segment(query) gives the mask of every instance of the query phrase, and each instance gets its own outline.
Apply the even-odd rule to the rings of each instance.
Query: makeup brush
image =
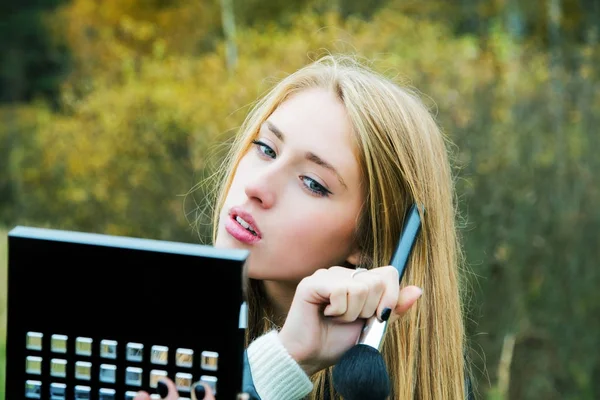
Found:
[[[389,396],[390,388],[390,382],[386,366],[380,351],[382,340],[387,328],[388,321],[381,322],[374,316],[367,320],[356,345],[349,349],[334,367],[332,376],[334,389],[346,400],[384,400]],[[407,262],[421,227],[418,207],[413,204],[408,212],[402,232],[390,264],[399,271],[399,282],[401,282]]]

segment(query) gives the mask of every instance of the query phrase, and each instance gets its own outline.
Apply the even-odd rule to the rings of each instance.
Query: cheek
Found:
[[[231,203],[227,200],[234,199],[240,199],[244,194],[244,185],[246,181],[250,178],[252,169],[250,164],[247,160],[247,157],[244,157],[239,163],[234,176],[226,198],[226,203]]]
[[[321,268],[326,268],[342,263],[350,254],[354,230],[354,220],[348,219],[348,214],[328,212],[312,213],[310,218],[297,218],[286,232],[285,239],[287,246],[295,256],[303,261],[304,268],[311,271]]]
[[[240,161],[237,169],[227,193],[224,203],[224,207],[220,211],[220,218],[218,230],[217,240],[215,244],[217,246],[221,245],[221,239],[226,235],[224,232],[224,224],[227,217],[228,207],[243,202],[245,194],[244,183],[247,181],[250,169],[247,166],[245,161],[246,157]]]

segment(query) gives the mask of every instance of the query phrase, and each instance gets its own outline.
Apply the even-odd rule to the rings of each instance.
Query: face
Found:
[[[359,167],[354,153],[351,136],[351,128],[345,108],[333,93],[320,89],[311,89],[300,92],[280,105],[263,124],[251,147],[239,164],[222,210],[215,246],[250,250],[247,266],[249,277],[263,280],[296,283],[320,268],[328,268],[348,261],[354,264],[358,261],[359,251],[354,244],[354,235],[363,199],[360,183]]]

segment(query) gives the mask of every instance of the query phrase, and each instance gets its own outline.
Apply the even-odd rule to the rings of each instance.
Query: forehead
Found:
[[[285,135],[285,143],[293,146],[297,146],[306,151],[313,151],[333,163],[338,158],[340,162],[349,157],[351,161],[355,161],[352,127],[345,107],[332,91],[316,88],[303,90],[284,101],[273,113],[268,119]]]

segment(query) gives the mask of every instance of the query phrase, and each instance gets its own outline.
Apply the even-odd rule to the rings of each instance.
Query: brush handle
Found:
[[[399,274],[399,285],[402,280],[408,260],[415,243],[421,227],[421,220],[419,214],[419,210],[416,204],[413,204],[409,210],[400,239],[391,260],[390,265],[396,268]],[[421,210],[424,214],[424,209]]]
[[[404,274],[407,262],[421,227],[421,222],[417,205],[413,204],[409,211],[397,246],[392,257],[390,265],[396,268],[399,274],[399,283],[401,282]],[[388,325],[387,321],[381,321],[374,316],[367,320],[356,344],[361,344],[368,345],[379,350]]]
[[[361,344],[370,346],[376,349],[380,350],[381,345],[383,337],[387,329],[388,321],[381,322],[383,321],[378,320],[376,316],[372,316],[366,323],[356,344]]]

